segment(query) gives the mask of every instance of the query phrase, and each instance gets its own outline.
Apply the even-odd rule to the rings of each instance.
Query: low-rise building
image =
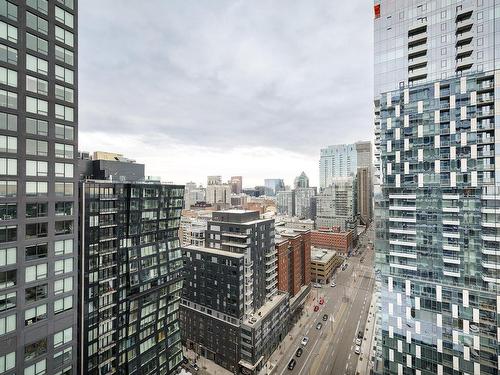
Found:
[[[334,250],[346,257],[353,250],[356,245],[357,238],[356,229],[352,229],[347,231],[342,232],[333,230],[315,230],[311,231],[311,245],[326,249]]]
[[[327,249],[312,247],[311,252],[311,280],[317,283],[323,284],[327,284],[330,280],[333,274],[334,270],[340,266],[343,262],[344,258],[335,251]]]

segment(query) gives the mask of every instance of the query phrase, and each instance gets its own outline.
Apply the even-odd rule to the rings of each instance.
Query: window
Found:
[[[45,75],[47,75],[48,71],[48,63],[47,61],[28,54],[26,56],[26,69],[35,72]]]
[[[17,130],[17,115],[9,114],[0,112],[0,130],[18,131]]]
[[[73,108],[57,104],[55,104],[55,112],[56,118],[65,120],[66,121],[73,121],[74,119],[74,112]]]
[[[0,0],[0,15],[1,15],[7,18],[17,21],[17,6],[5,0]]]
[[[57,367],[61,366],[66,362],[70,362],[72,358],[72,349],[73,348],[69,347],[65,349],[54,354],[54,366]]]
[[[2,21],[0,21],[0,38],[16,43],[17,43],[18,38],[18,34],[17,27],[8,24]]]
[[[56,158],[60,158],[73,159],[74,157],[74,146],[72,145],[57,143],[55,143],[55,156]]]
[[[16,304],[17,293],[16,292],[12,292],[8,293],[0,294],[0,312],[7,311],[11,309],[16,307],[17,302]],[[1,369],[1,363],[0,365],[0,371]]]
[[[0,318],[0,336],[6,334],[10,332],[15,331],[16,327],[16,314]]]
[[[55,54],[56,60],[63,62],[69,65],[73,66],[74,62],[74,53],[71,51],[60,46],[55,45]]]
[[[46,361],[45,359],[43,360],[38,362],[24,369],[24,375],[42,375],[46,374]],[[39,0],[37,1],[41,1],[43,0]],[[29,0],[27,0],[28,3]],[[37,0],[32,0],[35,1]]]
[[[47,176],[48,166],[48,162],[44,161],[43,161],[26,160],[26,176],[44,177]]]
[[[73,215],[73,202],[56,202],[55,205],[55,215],[58,216],[69,216]]]
[[[34,134],[38,135],[47,136],[48,134],[48,125],[47,121],[34,119],[32,118],[26,118],[26,132],[30,134]]]
[[[16,247],[10,247],[12,248],[8,248],[0,249],[0,267],[11,265],[16,263],[16,259],[17,249]]]
[[[55,177],[68,178],[73,178],[74,176],[73,168],[73,164],[65,163],[55,163]]]
[[[15,225],[12,225],[8,226],[0,226],[0,243],[10,242],[18,240],[17,239],[17,226]]]
[[[0,67],[0,84],[8,85],[13,87],[17,87],[17,71],[9,69],[2,67]]]
[[[43,141],[30,139],[26,139],[26,155],[47,156],[48,154],[48,143],[47,141]]]
[[[0,158],[0,175],[17,175],[17,159],[4,158]]]
[[[36,93],[43,95],[47,95],[48,91],[48,82],[42,79],[41,79],[27,75],[26,78],[26,90],[31,92]]]
[[[25,361],[30,361],[35,358],[46,353],[47,349],[47,338],[43,338],[43,339],[27,345],[25,346],[24,357]]]
[[[36,265],[28,267],[26,267],[25,272],[25,281],[27,282],[31,282],[37,280],[45,279],[47,276],[47,263],[43,263],[43,264]]]
[[[46,35],[48,34],[48,23],[45,19],[41,18],[30,12],[26,12],[26,26],[43,34]]]
[[[27,96],[26,99],[26,111],[29,112],[47,116],[48,111],[48,102],[44,100],[31,97]]]
[[[47,15],[48,7],[48,1],[46,0],[26,0],[26,5],[46,15]]]
[[[71,28],[73,28],[74,24],[74,19],[72,14],[56,6],[55,9],[55,16],[56,20],[62,23]]]
[[[1,44],[0,45],[0,61],[8,63],[17,65],[17,58],[18,56],[17,49]]]
[[[69,84],[73,84],[74,82],[74,74],[72,70],[63,67],[56,64],[55,69],[55,76],[57,80],[63,81]]]
[[[16,219],[17,217],[17,204],[13,203],[9,203],[5,204],[0,204],[0,220],[9,220]]]
[[[54,252],[56,256],[58,255],[71,254],[73,251],[73,239],[68,239],[64,240],[54,241]]]
[[[36,302],[36,301],[40,301],[47,298],[48,294],[48,284],[42,284],[44,285],[39,285],[25,289],[25,298],[27,303]]]
[[[31,181],[27,181],[29,182],[26,182],[26,195],[29,196],[47,196],[48,190],[48,182],[40,181],[35,182]]]
[[[26,224],[25,231],[26,231],[25,235],[26,239],[31,239],[43,237],[46,237],[48,232],[47,230],[48,224],[47,222],[42,222],[38,223],[32,223]]]
[[[49,54],[48,53],[48,43],[45,39],[41,38],[38,37],[27,32],[26,37],[26,47],[29,49],[45,55]]]
[[[0,197],[16,197],[17,195],[17,181],[0,181]]]
[[[74,0],[58,0],[56,1],[64,5],[70,9],[73,10],[74,8]]]
[[[25,255],[26,260],[32,260],[37,259],[46,258],[48,253],[48,244],[46,243],[43,243],[34,245],[28,246],[26,246]]]
[[[54,301],[54,314],[58,314],[68,310],[72,308],[73,306],[73,296],[67,296],[69,297],[62,298],[58,300]]]
[[[0,106],[1,106],[13,109],[17,109],[17,93],[11,92],[4,90],[0,90]]]
[[[73,233],[73,221],[71,220],[67,220],[65,221],[56,221],[55,224],[55,235],[62,235],[69,234]]]
[[[43,320],[47,318],[47,304],[42,304],[44,305],[37,306],[26,310],[25,313],[25,326],[29,326],[33,324]]]
[[[45,217],[47,216],[48,208],[48,203],[36,202],[38,203],[27,203],[26,206],[26,217],[28,218],[41,217]]]
[[[4,289],[9,288],[16,285],[17,281],[16,279],[17,277],[17,271],[15,270],[9,270],[11,271],[6,271],[0,272],[0,289]]]
[[[74,40],[73,33],[62,28],[58,26],[55,26],[55,34],[56,40],[65,44],[71,47],[75,46],[74,45]]]
[[[55,275],[65,274],[73,271],[73,259],[71,258],[66,258],[68,259],[59,260],[54,263],[55,265]]]
[[[69,183],[57,182],[55,184],[55,195],[58,196],[73,196],[73,183]]]
[[[55,84],[55,95],[57,99],[71,103],[75,102],[74,101],[74,90],[70,88],[67,88],[63,86]]]
[[[74,130],[72,126],[65,125],[59,124],[55,124],[55,137],[59,139],[72,140],[74,139]]]
[[[0,135],[0,152],[15,153],[17,153],[17,137],[6,136]]]
[[[0,373],[13,369],[15,366],[15,351],[8,354],[1,356],[0,357]]]
[[[59,332],[58,332],[54,334],[54,348],[57,348],[65,344],[69,343],[72,339],[72,327],[71,327]]]
[[[54,294],[57,295],[63,293],[69,292],[73,290],[73,277],[57,280],[54,283]]]

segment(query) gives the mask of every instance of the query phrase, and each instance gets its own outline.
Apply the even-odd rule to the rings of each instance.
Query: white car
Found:
[[[333,281],[331,284],[331,287],[335,287],[336,285],[335,281],[334,283]]]
[[[358,345],[355,347],[355,351],[354,349],[355,354],[359,355],[361,351],[361,349],[359,345]]]
[[[315,283],[314,286],[316,288],[322,288],[322,285],[318,283]]]
[[[356,341],[355,342],[357,346],[360,346],[362,342],[363,341],[359,338],[356,338]]]
[[[301,344],[302,346],[306,346],[309,340],[310,339],[306,336],[302,338]]]

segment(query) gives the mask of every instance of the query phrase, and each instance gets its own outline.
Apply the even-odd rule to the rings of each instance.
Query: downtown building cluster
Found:
[[[419,375],[466,374],[475,375],[498,374],[500,367],[500,292],[500,158],[498,96],[500,81],[498,66],[498,2],[492,0],[442,1],[418,1],[387,0],[375,3],[375,124],[377,151],[377,179],[375,189],[376,215],[376,268],[379,275],[379,317],[375,372],[382,374],[412,374]]]
[[[177,232],[183,202],[184,188],[180,186],[139,182],[144,169],[127,162],[130,174],[115,183],[110,181],[114,162],[107,160],[94,160],[90,171],[79,172],[77,153],[78,127],[78,33],[77,0],[0,0],[0,314],[0,373],[8,375],[133,374],[170,374],[177,368],[182,359],[179,322],[182,258]]]

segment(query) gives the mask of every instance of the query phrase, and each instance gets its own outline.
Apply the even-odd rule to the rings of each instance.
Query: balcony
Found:
[[[473,48],[472,44],[466,44],[462,46],[456,48],[456,60],[462,59],[462,58],[471,56],[473,52]]]
[[[413,271],[417,271],[417,267],[415,266],[402,264],[390,263],[389,266],[395,268],[407,270]]]
[[[486,282],[500,284],[500,278],[496,278],[485,275],[482,275],[483,282],[484,281]]]
[[[224,237],[229,237],[242,239],[246,239],[249,235],[239,233],[227,232],[223,232],[222,235]]]
[[[400,252],[390,251],[389,254],[391,256],[404,258],[411,259],[417,259],[417,254],[413,253],[406,253]]]
[[[455,245],[443,244],[443,249],[448,251],[452,251],[459,252],[460,250],[460,246]]]
[[[421,44],[426,43],[427,39],[427,33],[426,28],[424,29],[422,29],[422,31],[412,35],[408,36],[408,46],[413,46]]]
[[[456,43],[455,43],[457,47],[460,46],[467,44],[471,42],[473,38],[473,32],[469,30],[470,31],[465,31],[456,35]]]
[[[444,276],[455,277],[460,277],[460,272],[453,271],[449,271],[443,270],[443,274]]]
[[[423,55],[425,56],[419,56],[408,60],[408,68],[411,70],[425,67],[427,64],[427,56]]]
[[[474,62],[472,57],[470,56],[466,57],[464,57],[456,61],[456,71],[466,70],[467,69],[471,68]]]
[[[444,258],[443,256],[443,263],[458,265],[460,265],[460,259],[456,258]]]
[[[449,225],[456,226],[460,225],[460,221],[458,220],[442,220],[442,224],[445,225]]]
[[[414,206],[399,206],[391,205],[393,206],[389,206],[389,210],[398,211],[416,211],[416,207]]]
[[[500,250],[496,249],[492,249],[484,247],[481,250],[482,254],[496,256],[500,256]]]
[[[427,46],[426,44],[423,44],[419,45],[411,47],[408,48],[408,59],[413,59],[419,56],[422,56],[426,55],[427,51]]]
[[[487,269],[498,270],[500,270],[500,264],[496,263],[490,263],[483,261],[481,261],[482,266]]]
[[[500,236],[481,235],[481,239],[484,241],[496,242],[500,242]]]
[[[404,246],[412,247],[416,247],[416,242],[405,241],[397,240],[389,240],[389,244],[393,245]]]
[[[412,70],[409,69],[408,75],[408,79],[411,80],[415,80],[422,79],[426,77],[427,77],[427,67],[421,67],[423,68],[410,69]]]

